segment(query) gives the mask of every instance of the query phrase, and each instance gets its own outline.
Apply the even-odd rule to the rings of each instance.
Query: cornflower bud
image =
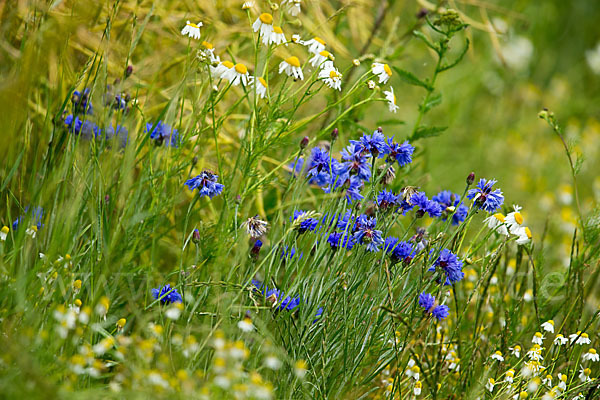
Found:
[[[473,172],[471,172],[468,176],[466,180],[467,185],[471,186],[470,185],[474,183],[475,177],[475,173]]]
[[[309,142],[309,140],[308,136],[306,136],[301,140],[300,145],[300,149],[302,150],[306,148]]]

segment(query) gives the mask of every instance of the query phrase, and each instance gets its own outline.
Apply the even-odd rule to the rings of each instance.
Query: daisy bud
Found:
[[[306,148],[309,142],[309,140],[308,136],[306,136],[301,140],[300,145],[300,149],[302,150]]]
[[[354,59],[352,62],[354,66],[359,66],[360,64],[360,60],[358,59]]]
[[[475,176],[474,172],[471,172],[468,176],[466,180],[467,185],[469,185],[473,184],[474,180],[475,180]]]

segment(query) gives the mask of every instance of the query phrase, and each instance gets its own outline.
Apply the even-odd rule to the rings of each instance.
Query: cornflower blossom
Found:
[[[327,151],[317,147],[312,149],[309,165],[308,163],[306,174],[309,179],[310,183],[315,183],[321,186],[326,184],[330,179],[330,155]]]
[[[330,245],[333,250],[337,250],[339,248],[347,248],[345,249],[350,250],[354,247],[355,243],[353,236],[349,233],[346,234],[342,232],[334,232],[329,235],[327,241]]]
[[[284,72],[289,76],[293,77],[294,79],[298,79],[303,80],[304,78],[299,59],[295,56],[291,56],[282,61],[279,66],[279,74],[282,74]]]
[[[307,47],[308,52],[309,52],[313,54],[318,54],[322,51],[325,50],[326,44],[322,39],[318,37],[314,37],[314,38],[309,40],[302,43],[303,44]]]
[[[387,237],[385,241],[384,248],[385,252],[390,254],[390,257],[393,263],[397,263],[401,261],[408,266],[412,260],[417,252],[413,245],[408,242],[400,241],[394,237]]]
[[[160,288],[152,289],[152,294],[155,299],[160,300],[161,303],[164,304],[178,303],[183,301],[181,296],[176,290],[168,284]]]
[[[446,277],[445,285],[450,285],[459,281],[464,278],[464,272],[462,271],[463,263],[457,256],[447,249],[443,249],[434,263],[429,269],[430,272],[435,272],[438,267],[442,270]]]
[[[75,90],[72,95],[71,100],[73,104],[73,112],[76,113],[93,114],[93,107],[90,98],[90,88],[85,88],[82,92]]]
[[[395,96],[393,87],[390,86],[390,90],[388,91],[384,91],[383,93],[385,96],[386,101],[387,99],[389,111],[393,113],[396,113],[399,108],[399,106],[397,106],[396,100],[396,96]]]
[[[375,130],[372,135],[363,134],[363,136],[358,140],[360,141],[350,140],[351,144],[355,145],[355,149],[361,149],[361,152],[365,152],[370,154],[374,157],[382,156],[389,152],[385,136],[379,130]]]
[[[395,194],[391,191],[383,190],[378,193],[376,200],[377,207],[381,210],[392,210],[398,205],[400,196]]]
[[[338,175],[342,175],[343,173],[347,173],[351,175],[356,175],[361,179],[365,181],[369,181],[371,173],[370,166],[366,156],[362,154],[363,147],[355,141],[351,141],[351,144],[341,151],[342,163],[343,168]]]
[[[372,72],[376,75],[378,76],[380,85],[381,84],[386,84],[391,76],[392,76],[392,71],[389,66],[388,64],[378,63],[373,63],[372,66]]]
[[[492,190],[493,185],[498,181],[494,180],[487,180],[483,178],[477,183],[477,188],[471,189],[468,191],[467,198],[473,200],[476,206],[489,213],[495,212],[504,202],[504,197],[501,190],[499,189]]]
[[[554,321],[552,320],[548,320],[541,325],[542,329],[547,332],[554,333]]]
[[[583,361],[587,361],[598,362],[600,361],[600,356],[594,348],[590,348],[582,357]]]
[[[270,289],[259,281],[257,280],[252,280],[252,285],[255,291],[263,295],[269,304],[278,311],[292,311],[298,307],[302,303],[300,296],[286,296],[285,293],[278,289],[274,288]],[[319,307],[316,312],[314,323],[319,318],[320,318],[323,312],[323,308]]]
[[[341,91],[342,75],[339,71],[334,65],[332,61],[325,61],[322,65],[318,75],[318,79],[322,79],[325,84],[329,87],[333,89]]]
[[[212,198],[217,195],[218,195],[223,191],[224,185],[217,182],[219,176],[208,170],[203,170],[201,174],[193,178],[186,180],[185,185],[192,191],[198,188],[200,197],[205,196]]]
[[[309,216],[311,215],[307,212],[302,210],[297,210],[296,212],[295,210],[291,221],[299,220],[300,221],[296,228],[299,233],[304,233],[307,231],[314,231],[317,226],[319,221],[316,219]]]
[[[79,116],[69,115],[64,118],[64,123],[67,128],[69,132],[73,133],[87,140],[93,139],[99,136],[101,131],[99,127],[94,123],[92,121],[79,119]]]
[[[259,215],[254,215],[256,216],[250,218],[243,223],[242,226],[245,227],[247,233],[250,237],[255,238],[259,238],[265,234],[268,228],[268,222],[261,220]]]
[[[415,149],[407,140],[401,144],[395,143],[392,138],[388,138],[388,159],[397,161],[400,167],[402,167],[412,162],[412,155]]]
[[[501,213],[495,213],[484,219],[483,223],[491,229],[502,235],[509,236],[508,228],[505,223],[505,216]]]
[[[505,361],[501,351],[495,351],[490,357],[494,360],[501,362]]]
[[[309,64],[314,67],[322,67],[324,62],[328,61],[328,60],[333,62],[336,58],[331,53],[326,50],[324,50],[316,54],[311,58],[309,60]]]
[[[145,133],[150,133],[150,139],[154,140],[157,145],[164,145],[168,147],[177,147],[179,140],[179,133],[177,129],[173,128],[161,120],[156,123],[147,123],[145,129]]]
[[[252,26],[254,32],[260,32],[259,34],[261,37],[262,43],[268,46],[269,45],[270,37],[274,30],[273,27],[273,16],[268,13],[261,13]]]
[[[295,248],[293,247],[284,246],[282,249],[282,252],[280,256],[280,259],[292,259],[298,254],[298,259],[302,259],[303,255],[303,252],[298,253]]]
[[[241,82],[244,86],[248,86],[252,79],[248,72],[247,68],[244,64],[238,63],[234,65],[234,67],[227,70],[223,73],[221,77],[228,80],[233,86],[238,86]]]
[[[32,229],[34,226],[36,232],[44,226],[43,223],[44,210],[41,206],[30,208],[28,205],[24,210],[26,214],[29,213],[31,214],[31,226],[27,229]],[[20,227],[18,226],[25,221],[26,217],[25,215],[20,215],[12,224],[13,231],[15,231]],[[5,231],[8,233],[8,230]]]
[[[432,197],[432,201],[438,202],[442,208],[442,220],[445,221],[450,213],[452,213],[452,225],[459,225],[463,221],[464,221],[468,214],[468,207],[460,202],[461,199],[459,195],[447,190],[443,191]]]
[[[430,294],[422,292],[419,296],[418,302],[420,306],[424,309],[426,314],[432,315],[440,321],[446,318],[449,314],[449,308],[444,305],[437,305],[435,297]]]
[[[367,217],[366,215],[362,215],[357,218],[357,231],[355,232],[353,237],[356,243],[366,244],[366,249],[371,252],[375,252],[379,251],[379,246],[384,244],[381,231],[375,229],[377,221],[376,218]]]
[[[442,215],[442,209],[440,205],[436,202],[428,199],[424,192],[418,192],[411,196],[410,201],[411,204],[418,207],[423,214],[426,212],[428,213],[430,217],[438,217]]]
[[[203,25],[201,21],[196,24],[192,23],[188,20],[186,23],[185,27],[181,30],[181,34],[184,36],[198,40],[201,36],[200,31],[200,27],[204,26]]]

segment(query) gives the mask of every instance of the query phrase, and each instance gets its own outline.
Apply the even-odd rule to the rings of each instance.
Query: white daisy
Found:
[[[553,320],[549,320],[547,321],[540,326],[544,329],[542,330],[544,330],[551,333],[554,333],[554,322]]]
[[[325,50],[324,50],[316,54],[309,60],[309,65],[310,63],[313,67],[322,66],[323,63],[328,60],[334,61],[336,59],[335,58],[332,54]]]
[[[219,79],[223,78],[226,73],[230,70],[234,68],[234,64],[232,62],[228,61],[224,61],[219,63],[216,67],[211,67],[211,71],[215,78],[215,79]]]
[[[411,377],[417,381],[421,380],[420,379],[420,369],[417,365],[413,365],[413,366],[407,369],[405,373],[407,376]]]
[[[335,68],[332,61],[326,61],[322,64],[322,68],[319,73],[318,78],[323,80],[330,88],[340,90],[341,92],[342,75],[336,67]]]
[[[268,85],[264,78],[261,77],[253,79],[253,83],[256,88],[256,93],[261,99],[265,97],[267,93]]]
[[[543,358],[541,354],[543,349],[540,345],[536,344],[527,352],[527,356],[533,361],[543,361]]]
[[[392,75],[392,71],[389,66],[388,64],[378,63],[373,63],[372,66],[372,72],[376,75],[377,75],[379,79],[379,83],[381,83],[386,84],[389,79]]]
[[[251,319],[247,314],[241,321],[239,321],[237,325],[239,329],[240,329],[244,332],[251,332],[254,328]]]
[[[295,77],[293,78],[303,80],[304,77],[302,71],[299,59],[295,56],[291,56],[282,61],[279,66],[279,72],[280,74],[284,72],[289,76]]]
[[[181,30],[181,34],[185,36],[187,36],[194,39],[200,39],[200,27],[203,25],[200,21],[196,24],[192,23],[189,21],[187,21],[185,27]]]
[[[513,355],[515,355],[518,359],[520,356],[521,347],[518,345],[513,346],[515,347],[509,347],[509,349]]]
[[[563,374],[559,373],[558,376],[559,381],[558,386],[559,389],[563,391],[566,390],[566,383],[568,379],[566,374]]]
[[[33,238],[35,238],[37,234],[38,229],[37,226],[33,225],[26,230],[26,234],[30,235]]]
[[[575,342],[577,344],[582,345],[586,344],[586,345],[591,343],[591,342],[587,333],[578,331],[578,332],[569,336],[571,343]]]
[[[262,41],[265,45],[269,44],[270,37],[273,32],[273,16],[268,13],[262,13],[252,25],[254,32],[260,32],[259,35],[262,36]]]
[[[517,245],[522,245],[526,244],[532,239],[532,235],[531,230],[527,227],[522,227],[515,233],[518,237],[516,241]]]
[[[552,375],[546,375],[546,376],[542,381],[543,384],[548,386],[551,387],[552,387]]]
[[[5,241],[9,232],[9,228],[7,226],[3,226],[0,231],[0,241]]]
[[[243,3],[242,8],[243,10],[247,10],[253,7],[254,6],[254,2],[252,1],[247,1]]]
[[[215,50],[212,44],[208,42],[204,41],[203,40],[202,45],[206,48],[203,52],[204,55],[209,58],[209,59],[212,64],[219,63],[220,61],[220,57],[215,55],[214,52]]]
[[[544,337],[542,333],[538,332],[536,332],[533,337],[532,339],[532,343],[539,345],[542,345],[543,343]]]
[[[244,64],[238,63],[234,65],[234,67],[229,69],[223,73],[222,78],[229,80],[233,86],[237,86],[241,83],[245,86],[247,86],[250,80],[250,76],[247,68]]]
[[[514,369],[510,369],[506,372],[505,376],[505,380],[509,383],[513,383],[515,370]]]
[[[281,2],[281,6],[287,3],[289,4],[289,9],[288,11],[290,15],[294,17],[300,14],[301,10],[301,0],[284,0]]]
[[[585,368],[582,366],[580,370],[579,378],[581,382],[587,382],[591,381],[590,374],[591,374],[591,370],[589,368]]]
[[[276,356],[272,355],[268,355],[265,359],[264,362],[265,366],[270,369],[274,370],[278,370],[282,365],[282,363]]]
[[[388,101],[388,107],[390,112],[396,113],[399,108],[396,103],[396,97],[394,93],[393,87],[390,86],[390,90],[389,91],[385,91],[383,92],[387,101]]]
[[[513,205],[514,212],[507,214],[505,221],[509,229],[510,233],[515,234],[521,227],[523,223],[523,217],[520,211],[523,208],[517,205]]]
[[[312,39],[302,43],[303,44],[308,47],[308,51],[313,54],[317,54],[324,50],[325,50],[326,44],[322,39],[318,37],[315,37]]]
[[[291,41],[294,43],[300,44],[304,44],[304,43],[301,39],[300,35],[296,34],[293,34],[291,37]]]
[[[270,34],[269,39],[269,44],[277,44],[275,45],[283,44],[287,42],[286,38],[280,26],[274,26],[273,28],[273,32]]]
[[[421,394],[422,389],[422,385],[421,381],[417,381],[415,384],[414,391],[415,396],[417,396]]]
[[[498,233],[503,235],[508,236],[509,234],[508,230],[505,224],[505,216],[500,213],[496,213],[484,219],[484,224],[486,224],[490,229],[494,230]]]
[[[504,357],[503,357],[501,352],[499,351],[497,351],[490,356],[491,358],[500,362],[502,362],[504,361]]]
[[[583,358],[584,361],[589,361],[596,362],[600,361],[600,356],[594,348],[590,348],[587,353],[584,354],[582,358]]]
[[[493,392],[494,386],[495,384],[495,380],[493,378],[489,378],[488,381],[485,386],[486,388],[489,392]]]
[[[554,341],[552,342],[556,345],[560,346],[564,345],[568,343],[568,339],[563,336],[563,335],[559,333],[559,334],[556,335]]]

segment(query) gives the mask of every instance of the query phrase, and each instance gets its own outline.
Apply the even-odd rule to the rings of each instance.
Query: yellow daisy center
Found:
[[[543,335],[539,332],[536,332],[535,335],[536,337],[541,338],[542,336]]]
[[[340,76],[335,70],[331,70],[329,74],[331,79],[334,79]]]
[[[520,225],[523,223],[523,218],[521,214],[522,213],[516,212],[514,214],[515,221]]]
[[[193,28],[199,28],[199,26],[193,23],[188,23],[187,25]]]
[[[584,376],[589,376],[591,373],[591,369],[587,368],[583,370],[583,373],[586,375]]]
[[[273,21],[273,17],[271,14],[267,13],[262,13],[259,17],[260,21],[265,24],[271,25]]]
[[[530,229],[528,228],[530,227],[525,227],[525,232],[528,238],[530,239],[532,238],[532,234]]]
[[[268,85],[266,81],[261,77],[258,78],[258,79],[261,84],[266,88],[268,87]]]
[[[7,226],[3,226],[1,230],[1,232],[6,234],[7,233],[9,232],[9,228]]]
[[[37,226],[33,225],[32,224],[31,229],[35,232],[39,231],[38,230]]]
[[[384,64],[383,66],[384,70],[388,76],[392,76],[392,72],[389,66],[387,65],[389,64]]]
[[[506,222],[505,221],[505,216],[503,214],[499,213],[495,213],[493,216],[499,221],[502,223]]]
[[[248,70],[246,66],[243,64],[239,63],[235,65],[235,69],[239,74],[243,74],[243,75],[247,74]]]
[[[223,60],[222,65],[229,69],[233,68],[234,66],[234,64],[232,62],[228,61],[224,61]]]
[[[314,37],[313,39],[323,45],[326,45],[325,41],[324,41],[319,37]]]
[[[561,375],[561,378],[560,376],[561,381],[566,382],[567,380],[567,376],[565,375]]]
[[[581,336],[583,338],[588,338],[589,337],[587,333],[582,333]]]
[[[213,45],[211,43],[204,41],[203,40],[202,45],[208,49],[213,49]]]
[[[501,356],[502,356],[502,353],[500,351],[496,351],[495,354]]]
[[[287,58],[286,57],[285,62],[288,64],[294,67],[300,68],[300,62],[298,58],[294,56],[292,56]]]
[[[396,104],[396,97],[394,93],[393,98],[393,102],[395,106]]]
[[[282,27],[275,26],[274,25],[273,30],[276,34],[283,34],[283,32],[281,28]]]
[[[319,54],[324,57],[328,58],[332,60],[334,60],[334,56],[329,52],[325,50],[324,50],[319,53]]]
[[[597,352],[594,348],[590,348],[592,349],[589,349],[588,353],[593,354],[597,354]]]

